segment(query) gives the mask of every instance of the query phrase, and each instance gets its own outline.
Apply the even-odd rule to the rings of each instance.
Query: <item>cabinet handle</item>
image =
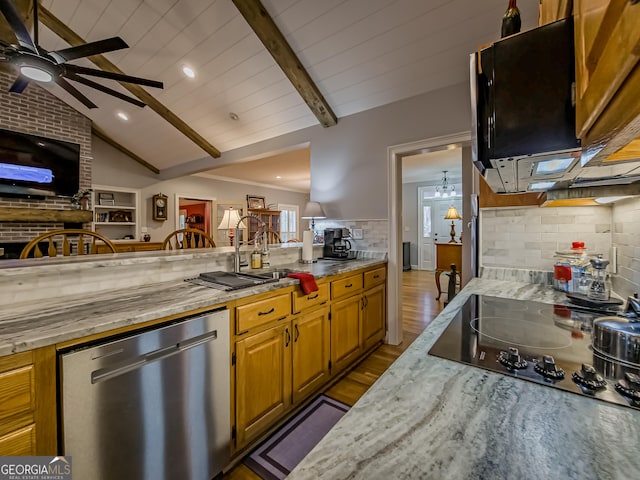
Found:
[[[311,295],[307,297],[307,300],[311,300],[315,299],[319,297],[319,294],[316,293],[315,295]]]
[[[285,330],[286,338],[285,347],[289,347],[288,346],[291,340],[291,337],[288,326]]]
[[[283,316],[277,319],[277,321],[279,321],[283,320],[287,318],[286,314],[285,316]]]
[[[295,333],[294,342],[298,342],[297,341],[300,335],[299,331],[298,326],[296,323],[294,327],[295,329]]]
[[[373,276],[374,279],[378,279],[379,277],[379,275],[377,274]]]
[[[266,315],[273,313],[275,310],[275,309],[273,306],[269,311],[263,312],[258,312],[258,314],[259,316]]]
[[[345,288],[350,288],[354,285],[350,283],[350,284],[345,285]]]

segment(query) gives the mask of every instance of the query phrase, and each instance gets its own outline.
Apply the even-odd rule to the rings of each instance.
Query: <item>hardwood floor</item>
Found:
[[[324,393],[329,396],[346,404],[353,405],[384,372],[409,346],[444,307],[446,292],[439,301],[435,300],[437,291],[433,272],[412,270],[403,273],[402,282],[403,342],[399,345],[391,345],[383,344],[374,350],[352,370]],[[240,464],[223,477],[227,480],[261,480],[258,476],[242,464]]]

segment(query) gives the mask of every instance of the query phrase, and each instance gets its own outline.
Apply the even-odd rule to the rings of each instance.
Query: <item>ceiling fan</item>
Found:
[[[56,83],[88,108],[97,108],[97,106],[67,80],[80,83],[128,102],[140,107],[145,107],[144,103],[80,75],[85,75],[159,88],[163,88],[162,82],[65,63],[77,59],[122,49],[129,48],[123,39],[115,37],[54,51],[47,51],[38,44],[38,0],[33,1],[34,27],[34,34],[32,38],[17,9],[10,0],[0,0],[0,11],[13,31],[18,41],[18,45],[10,44],[0,39],[0,62],[9,63],[18,69],[20,74],[11,87],[9,92],[22,93],[31,80],[42,83]]]

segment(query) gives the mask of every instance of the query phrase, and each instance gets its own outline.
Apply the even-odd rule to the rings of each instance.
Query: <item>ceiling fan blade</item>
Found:
[[[119,37],[115,37],[107,39],[88,43],[64,49],[48,52],[53,57],[60,63],[76,59],[109,52],[127,48],[130,48],[123,39]]]
[[[12,29],[18,41],[19,45],[30,50],[35,53],[38,53],[37,48],[30,35],[28,30],[21,17],[20,14],[13,4],[11,0],[0,0],[0,10]]]
[[[116,73],[69,64],[65,64],[64,66],[67,71],[74,73],[94,76],[104,78],[116,80],[121,82],[138,84],[158,88],[163,88],[163,83],[158,81],[150,80],[142,78]]]
[[[88,108],[92,109],[93,108],[97,108],[97,106],[78,90],[73,86],[67,82],[63,77],[59,77],[56,79],[56,83]]]
[[[66,78],[83,84],[118,98],[133,104],[140,107],[145,107],[146,104],[138,100],[128,96],[110,88],[86,78],[80,76],[73,73],[69,73]]]
[[[22,93],[28,85],[29,84],[29,80],[25,77],[21,75],[19,75],[9,90],[10,92],[17,93]]]

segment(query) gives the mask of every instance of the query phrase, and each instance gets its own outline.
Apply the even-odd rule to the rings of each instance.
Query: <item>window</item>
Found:
[[[431,206],[423,205],[422,209],[423,211],[423,238],[429,238],[431,235]]]
[[[294,239],[298,240],[298,213],[299,209],[298,205],[278,204],[278,210],[280,210],[280,237],[283,243]]]

